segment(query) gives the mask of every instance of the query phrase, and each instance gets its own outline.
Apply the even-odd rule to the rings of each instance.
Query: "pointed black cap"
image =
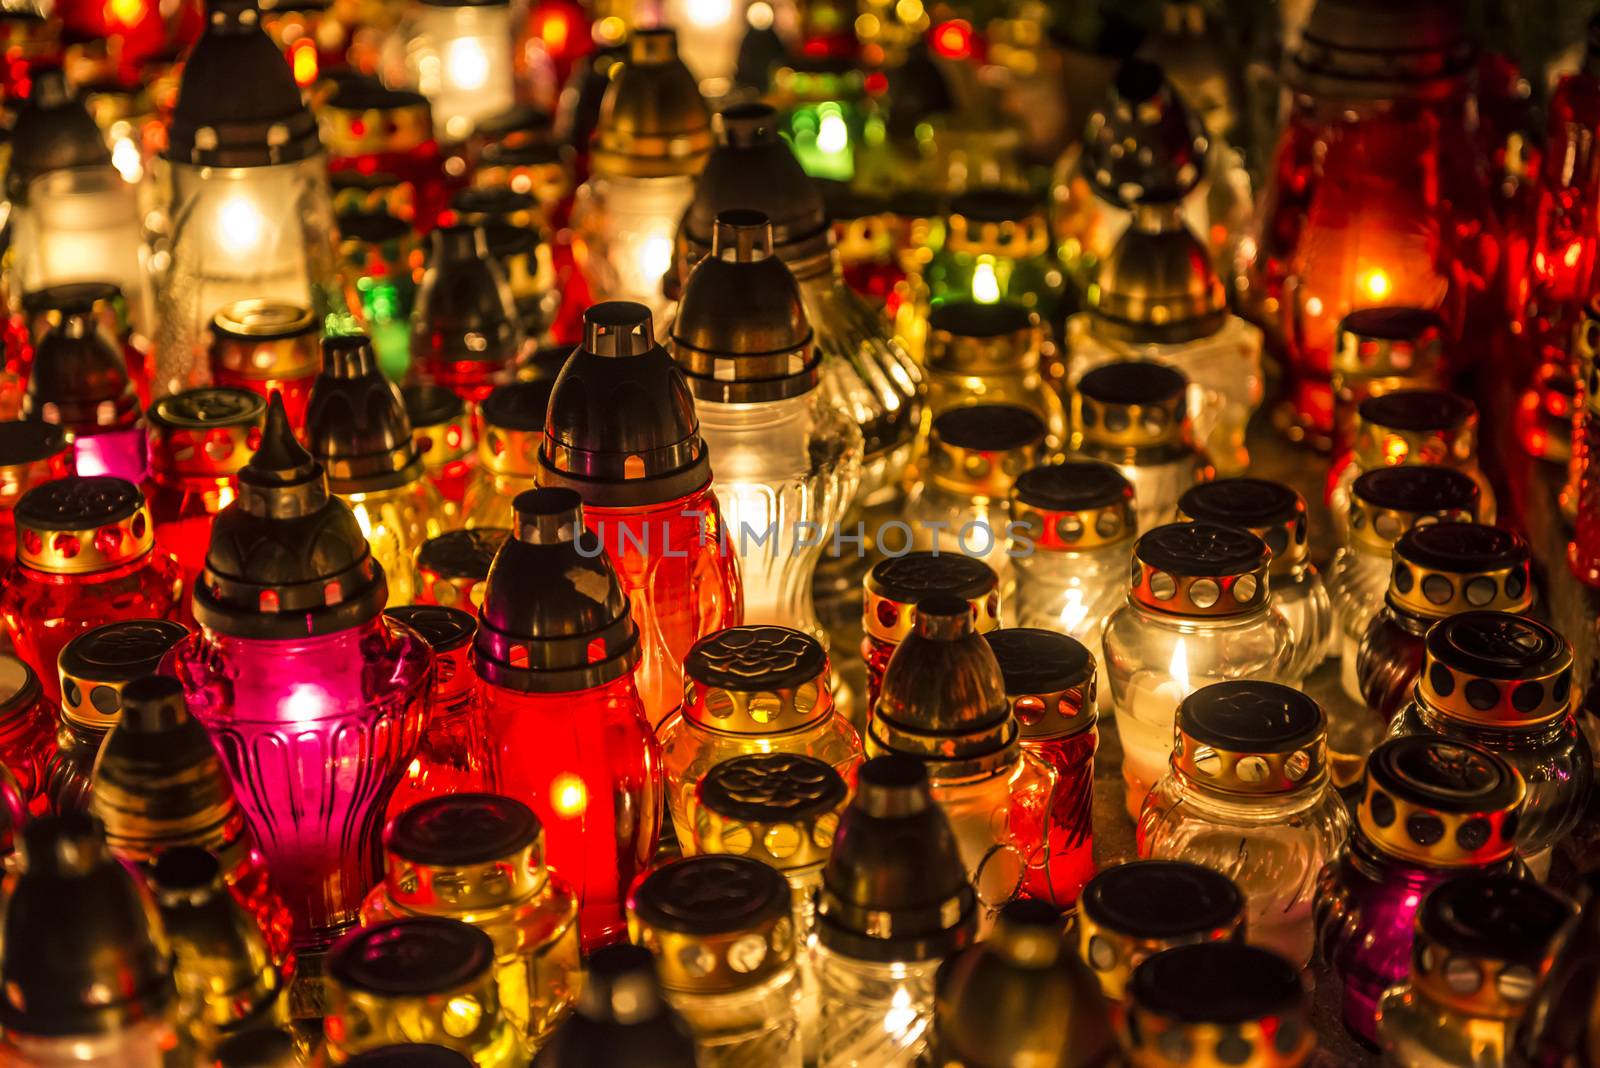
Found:
[[[423,464],[402,396],[397,387],[384,376],[369,338],[363,334],[324,338],[322,371],[312,385],[304,423],[310,450],[327,472],[329,488],[336,495],[391,489],[422,477]]]
[[[204,568],[195,589],[193,609],[200,626],[237,637],[275,639],[316,636],[361,625],[379,614],[387,600],[387,584],[382,568],[373,557],[360,526],[347,504],[330,494],[322,466],[295,440],[280,395],[273,393],[259,450],[239,474],[239,498],[216,517]]]
[[[695,1068],[698,1062],[695,1043],[683,1019],[667,1004],[660,990],[653,955],[641,946],[620,943],[597,950],[590,958],[576,1009],[555,1031],[534,1061],[534,1068]]]
[[[10,160],[6,178],[6,195],[15,203],[25,203],[28,183],[46,172],[82,167],[111,166],[111,156],[102,134],[83,101],[73,93],[63,70],[57,66],[37,70],[33,75],[33,91],[19,110],[10,138]]]

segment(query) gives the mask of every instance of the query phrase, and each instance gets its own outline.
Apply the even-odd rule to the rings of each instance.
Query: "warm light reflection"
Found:
[[[972,282],[973,299],[978,303],[989,304],[997,303],[1000,298],[1000,287],[996,276],[993,258],[988,256],[982,256],[975,267]]]
[[[1191,689],[1189,677],[1189,667],[1185,643],[1180,637],[1176,642],[1173,654],[1169,662],[1168,671],[1169,675],[1176,683],[1180,692],[1179,700],[1188,695]]]
[[[478,39],[469,37],[452,41],[448,44],[446,59],[446,73],[452,88],[469,91],[481,90],[488,82],[490,59]]]
[[[894,991],[889,1008],[884,1016],[884,1030],[890,1034],[901,1034],[913,1025],[917,1020],[918,1012],[907,989],[902,986]]]
[[[1389,277],[1386,272],[1378,268],[1374,268],[1365,272],[1359,277],[1358,285],[1367,297],[1373,300],[1383,300],[1391,293],[1392,285]]]
[[[733,0],[688,0],[685,9],[685,14],[689,22],[698,27],[715,27],[723,25],[730,20],[733,14]]]
[[[587,807],[587,792],[582,780],[572,773],[561,773],[552,780],[550,793],[552,805],[558,815],[570,818],[581,815]]]
[[[261,244],[266,227],[265,220],[253,201],[243,196],[236,195],[224,201],[218,209],[219,232],[224,249],[231,254],[243,255],[257,250]]]

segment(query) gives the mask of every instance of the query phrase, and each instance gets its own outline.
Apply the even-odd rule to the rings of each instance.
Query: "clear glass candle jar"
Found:
[[[697,1047],[686,1022],[666,1001],[657,979],[654,956],[642,946],[620,944],[600,948],[590,955],[575,1011],[556,1029],[538,1061],[540,1068],[579,1068],[596,1063],[625,1064],[633,1058],[644,1058],[655,1068],[698,1068]]]
[[[1083,889],[1075,928],[1078,952],[1096,976],[1106,998],[1113,1003],[1123,1002],[1133,970],[1149,957],[1176,946],[1214,941],[1243,941],[1246,930],[1246,899],[1238,886],[1216,870],[1185,861],[1141,860],[1116,865],[1099,872]]]
[[[478,1068],[513,1068],[527,1061],[518,1034],[501,1010],[498,994],[495,945],[489,934],[460,920],[434,916],[411,916],[382,922],[350,932],[328,952],[329,1007],[323,1026],[325,1041],[323,1056],[332,1064],[345,1064],[357,1053],[402,1041],[441,1045],[467,1055]]]
[[[481,607],[483,594],[482,583],[486,580],[494,558],[511,533],[509,528],[479,528],[450,531],[425,541],[418,553],[414,603],[461,609],[471,614]]]
[[[54,310],[56,320],[37,341],[21,410],[22,417],[59,425],[71,439],[75,472],[83,476],[111,476],[142,483],[147,470],[147,443],[140,402],[121,353],[103,331],[91,297],[91,287],[73,287],[83,292]]]
[[[570,1011],[580,984],[578,901],[571,888],[550,872],[545,862],[543,826],[530,808],[509,797],[463,791],[422,801],[392,819],[385,833],[385,877],[363,903],[363,923],[369,926],[405,916],[445,917],[468,923],[491,937],[495,954],[494,972],[500,1012],[517,1032],[524,1054],[537,1050]]]
[[[951,956],[938,977],[932,1041],[927,1063],[932,1068],[990,1068],[1018,1064],[1084,1065],[1104,1063],[1114,1056],[1115,1038],[1099,985],[1063,932],[1061,914],[1044,902],[1026,900],[1010,903],[1002,911],[990,937]]]
[[[1520,774],[1527,788],[1516,830],[1517,847],[1529,867],[1541,878],[1548,872],[1551,847],[1573,830],[1585,809],[1594,775],[1591,746],[1577,723],[1573,700],[1572,647],[1555,631],[1541,622],[1501,612],[1469,611],[1438,622],[1426,635],[1422,664],[1412,696],[1390,726],[1390,736],[1435,733],[1481,746],[1500,756]]]
[[[479,123],[509,109],[514,103],[512,4],[489,2],[466,3],[459,0],[424,0],[410,12],[410,37],[405,46],[405,66],[410,81],[427,98],[432,114],[448,143],[464,142]]]
[[[499,385],[484,399],[476,411],[481,422],[477,461],[463,498],[463,524],[468,528],[510,529],[513,515],[510,503],[519,494],[534,487],[548,404],[554,378]]]
[[[796,951],[789,885],[780,873],[755,858],[725,855],[706,855],[674,860],[656,868],[631,890],[628,903],[630,937],[654,953],[663,994],[689,1025],[698,1047],[698,1063],[705,1068],[738,1068],[757,1064],[783,1068],[801,1068],[802,1048],[798,1011],[800,985],[795,965]]]
[[[28,492],[14,510],[18,532],[17,553],[0,593],[0,617],[16,655],[28,663],[53,701],[61,698],[57,671],[60,652],[72,639],[96,627],[121,620],[174,619],[179,615],[182,583],[177,559],[154,546],[153,526],[142,495],[133,484],[110,476],[71,477],[41,484]]]
[[[1168,366],[1139,359],[1103,365],[1087,372],[1078,380],[1073,399],[1073,427],[1072,450],[1077,458],[1098,460],[1115,465],[1134,487],[1139,533],[1174,520],[1179,496],[1191,486],[1212,476],[1208,459],[1195,446],[1189,412],[1188,383],[1182,373]]]
[[[817,969],[816,897],[849,788],[834,767],[813,757],[778,752],[735,756],[710,768],[697,786],[693,846],[695,853],[728,854],[753,857],[783,873],[790,884],[796,961],[800,977],[798,1012],[804,1060],[815,1061],[822,1026]]]
[[[1532,607],[1533,591],[1528,544],[1518,533],[1476,523],[1438,523],[1410,529],[1395,542],[1392,553],[1393,567],[1384,606],[1372,620],[1360,642],[1356,666],[1359,689],[1366,706],[1387,724],[1410,699],[1423,666],[1425,634],[1440,620],[1462,612],[1491,611],[1524,614]]]
[[[1513,1062],[1516,1032],[1532,1003],[1535,992],[1551,968],[1556,940],[1574,917],[1572,902],[1534,881],[1509,875],[1467,874],[1446,881],[1427,895],[1418,911],[1416,945],[1408,978],[1387,991],[1380,1000],[1377,1038],[1386,1064],[1423,1064],[1467,1068],[1505,1068]]]
[[[141,327],[148,328],[146,310],[146,276],[140,261],[141,243],[138,186],[125,181],[114,165],[74,166],[47,171],[28,181],[24,198],[13,206],[15,280],[23,292],[31,293],[52,286],[81,282],[113,283],[133,300]]]
[[[222,306],[209,320],[209,369],[216,386],[245,389],[268,400],[273,392],[281,392],[291,426],[298,432],[304,427],[305,412],[311,389],[321,369],[320,323],[307,307],[280,301],[245,299]]]
[[[1268,568],[1274,610],[1289,620],[1294,646],[1290,675],[1298,678],[1311,674],[1326,657],[1334,623],[1331,600],[1318,569],[1309,561],[1309,521],[1305,499],[1293,488],[1278,482],[1252,478],[1227,478],[1196,485],[1179,497],[1179,519],[1242,527],[1253,531],[1273,553]]]
[[[812,576],[828,536],[843,519],[858,487],[863,446],[860,429],[833,403],[821,384],[820,359],[797,281],[781,259],[773,255],[771,221],[758,211],[735,209],[718,214],[712,255],[700,261],[684,284],[669,346],[694,398],[701,433],[713,459],[713,490],[720,504],[729,539],[738,547],[746,622],[793,626],[828,641],[813,604]]]
[[[916,602],[930,596],[947,593],[967,601],[978,633],[985,633],[1000,626],[1001,600],[998,575],[980,560],[949,553],[915,551],[877,561],[865,577],[862,622],[863,636],[861,654],[867,673],[866,703],[857,718],[857,727],[864,726],[878,700],[885,670],[896,648],[912,632]]]
[[[684,663],[685,685],[683,704],[657,728],[668,792],[667,801],[681,847],[692,852],[697,821],[697,788],[711,768],[733,757],[750,753],[783,753],[822,759],[848,780],[861,756],[861,740],[847,719],[836,708],[829,690],[830,672],[826,651],[817,639],[800,631],[776,626],[740,626],[716,632],[695,643]]]
[[[36,484],[67,476],[73,469],[73,456],[70,438],[61,427],[35,420],[0,420],[0,560],[14,559],[16,555],[16,528],[14,511],[21,498]]]
[[[1381,306],[1353,310],[1339,322],[1332,362],[1333,422],[1332,472],[1336,474],[1351,462],[1349,457],[1356,444],[1360,408],[1368,399],[1395,391],[1437,388],[1444,384],[1445,324],[1435,311],[1403,306]]]
[[[1008,702],[1019,727],[1023,752],[1049,768],[1051,775],[1038,777],[1028,788],[1014,794],[1011,816],[1018,840],[1037,844],[1024,858],[1023,896],[1046,902],[1056,910],[1071,909],[1094,870],[1092,821],[1093,759],[1098,745],[1095,657],[1075,639],[1047,630],[1005,627],[985,636],[1000,668]]]
[[[1351,505],[1351,487],[1362,473],[1384,466],[1434,464],[1460,471],[1472,478],[1480,490],[1480,521],[1493,524],[1497,512],[1493,489],[1477,462],[1477,408],[1470,399],[1438,389],[1402,389],[1368,398],[1359,405],[1354,445],[1345,463],[1330,468],[1329,505],[1339,534],[1346,537]]]
[[[1104,648],[1115,714],[1123,747],[1123,774],[1128,812],[1136,818],[1147,792],[1166,772],[1173,746],[1175,713],[1185,697],[1212,682],[1255,678],[1296,686],[1300,680],[1291,673],[1294,648],[1288,619],[1272,611],[1267,567],[1270,554],[1262,539],[1243,529],[1199,523],[1161,525],[1139,539],[1133,553],[1132,585],[1125,604],[1114,613],[1105,629]]]
[[[1137,846],[1140,857],[1189,860],[1215,869],[1230,877],[1247,897],[1246,937],[1252,944],[1273,950],[1300,968],[1308,964],[1313,951],[1312,898],[1318,873],[1345,842],[1349,818],[1343,801],[1332,788],[1328,775],[1324,714],[1315,701],[1298,691],[1273,682],[1255,680],[1213,683],[1190,694],[1179,707],[1170,770],[1147,795],[1137,823]]]
[[[46,769],[55,752],[59,709],[46,697],[36,674],[24,661],[8,654],[0,654],[0,765],[11,775],[20,800],[29,815],[41,815],[49,809]],[[13,826],[13,833],[21,829]]]
[[[477,622],[469,611],[433,605],[407,605],[385,610],[385,615],[391,622],[411,629],[425,641],[434,654],[433,693],[430,714],[415,755],[402,774],[388,803],[386,824],[413,805],[430,798],[482,790],[487,782],[488,757],[481,733],[481,718],[476,681],[469,659]]]
[[[925,398],[922,433],[926,434],[933,418],[951,407],[973,403],[1017,405],[1034,411],[1045,423],[1050,444],[1058,449],[1067,443],[1067,415],[1060,397],[1040,367],[1043,338],[1039,315],[1017,303],[982,303],[975,300],[948,300],[929,311],[923,361]]]
[[[926,1050],[934,1009],[934,982],[941,960],[975,940],[978,908],[950,823],[932,797],[921,761],[897,755],[878,757],[862,764],[855,795],[841,817],[818,897],[818,959],[823,1027],[818,1063],[821,1068],[893,1068],[913,1062]]]
[[[1227,941],[1179,946],[1156,954],[1136,968],[1129,984],[1126,1010],[1118,1016],[1119,1034],[1129,1068],[1174,1068],[1204,1060],[1293,1068],[1316,1064],[1317,1035],[1311,1021],[1310,1000],[1301,970],[1280,955],[1258,947]]]
[[[1514,836],[1525,791],[1521,778],[1501,758],[1481,748],[1437,736],[1414,736],[1383,741],[1369,756],[1347,846],[1319,875],[1314,907],[1319,956],[1342,985],[1342,1018],[1347,1028],[1368,1043],[1375,1042],[1379,998],[1409,973],[1418,907],[1430,890],[1456,875],[1478,871],[1519,874],[1525,869],[1514,851]]]

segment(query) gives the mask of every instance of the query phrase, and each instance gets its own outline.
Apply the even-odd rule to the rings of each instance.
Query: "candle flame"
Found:
[[[1177,683],[1185,696],[1190,692],[1189,668],[1185,644],[1181,638],[1176,643],[1173,654],[1169,662],[1168,671],[1169,676]]]
[[[556,776],[551,785],[551,802],[557,814],[564,817],[580,816],[587,807],[587,791],[582,781],[576,776],[570,773],[563,773]]]
[[[975,302],[985,304],[997,303],[1000,298],[1000,289],[991,257],[983,257],[975,267],[972,285],[972,294]]]
[[[1392,287],[1390,279],[1386,272],[1379,268],[1373,268],[1362,274],[1358,281],[1358,285],[1366,296],[1373,300],[1381,300],[1387,297],[1391,291]]]

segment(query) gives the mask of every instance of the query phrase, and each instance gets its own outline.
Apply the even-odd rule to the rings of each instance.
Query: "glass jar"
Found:
[[[406,605],[384,611],[389,622],[409,628],[425,641],[434,654],[431,709],[416,755],[406,767],[391,796],[387,810],[386,824],[418,802],[431,798],[483,790],[488,774],[488,756],[483,742],[476,678],[468,660],[477,622],[469,611],[434,605]]]
[[[488,231],[483,226],[458,224],[432,230],[430,252],[411,320],[411,372],[420,382],[449,389],[473,404],[484,400],[494,387],[512,381],[515,364],[529,346],[516,309],[513,293],[499,262],[491,254]]]
[[[52,700],[61,700],[57,670],[60,652],[72,639],[99,626],[120,620],[173,619],[179,615],[182,584],[178,561],[154,546],[153,524],[142,496],[134,484],[108,476],[66,478],[38,485],[24,496],[14,511],[18,532],[17,554],[0,593],[0,617],[16,655],[27,662]]]
[[[822,884],[824,868],[849,791],[844,778],[827,763],[817,758],[780,753],[762,753],[731,757],[709,768],[697,786],[693,849],[695,853],[750,856],[782,872],[790,883],[796,964],[800,978],[798,1012],[803,1058],[808,1064],[816,1060],[821,1028],[819,979],[817,973],[816,895]]]
[[[303,429],[310,391],[322,367],[319,322],[306,307],[278,301],[248,299],[230,303],[217,310],[209,321],[210,344],[208,361],[213,382],[218,386],[249,390],[268,400],[274,391],[282,394],[290,424],[298,432]]]
[[[206,332],[218,311],[240,300],[281,302],[310,311],[313,322],[327,329],[346,326],[350,317],[339,282],[334,220],[326,163],[314,119],[281,52],[260,27],[260,15],[252,0],[212,0],[206,30],[185,62],[164,150],[153,169],[157,207],[146,216],[158,309],[156,394],[207,383]],[[249,84],[255,91],[241,101],[236,86]]]
[[[404,381],[410,369],[410,321],[415,305],[422,255],[420,242],[410,223],[386,210],[368,210],[365,201],[357,207],[347,207],[340,202],[337,219],[341,272],[349,305],[360,312],[385,374],[396,381]]]
[[[821,1018],[825,1021],[818,1061],[820,1068],[892,1068],[914,1062],[926,1050],[934,1009],[934,982],[941,960],[975,940],[978,906],[950,823],[931,795],[923,763],[911,757],[892,755],[874,758],[861,765],[855,796],[842,814],[818,897],[818,967],[821,984]]]
[[[323,1026],[326,1042],[322,1053],[331,1064],[345,1064],[354,1054],[393,1043],[416,1041],[444,1046],[467,1055],[478,1068],[510,1068],[526,1063],[518,1035],[501,1010],[497,989],[495,944],[487,933],[460,920],[434,916],[411,916],[385,921],[348,933],[328,954],[329,1007]]]
[[[1425,639],[1423,660],[1413,695],[1390,726],[1391,737],[1430,732],[1481,746],[1500,756],[1520,774],[1527,788],[1516,830],[1517,848],[1530,869],[1541,879],[1548,873],[1551,847],[1573,829],[1585,811],[1594,775],[1590,744],[1578,725],[1573,701],[1572,648],[1556,631],[1537,621],[1500,612],[1471,610],[1435,623]]]
[[[584,947],[592,949],[623,936],[623,895],[655,853],[660,826],[663,783],[660,752],[635,681],[640,639],[617,574],[595,535],[584,529],[581,500],[571,490],[539,489],[517,497],[517,528],[500,552],[485,585],[472,661],[479,683],[492,789],[530,805],[544,826],[550,867],[578,893]]]
[[[363,923],[370,926],[403,916],[434,916],[460,920],[486,933],[493,941],[499,1010],[516,1032],[525,1054],[539,1049],[570,1011],[580,984],[578,901],[570,886],[552,874],[545,863],[543,826],[531,809],[510,797],[462,791],[422,801],[392,819],[385,834],[386,879],[370,893],[363,907]]]
[[[171,968],[171,955],[151,894],[134,870],[116,861],[106,848],[98,823],[86,814],[74,813],[36,819],[23,830],[20,870],[9,878],[3,937],[7,951],[0,963],[0,981],[8,994],[0,1005],[5,1031],[0,1041],[0,1059],[13,1068],[181,1068],[194,1063],[196,1054],[176,1026],[176,995]]]
[[[1493,489],[1477,463],[1476,433],[1478,418],[1476,406],[1466,398],[1439,389],[1403,389],[1368,398],[1359,405],[1355,441],[1347,463],[1330,468],[1329,505],[1339,535],[1346,538],[1351,506],[1351,487],[1362,473],[1383,466],[1434,464],[1458,470],[1472,478],[1480,490],[1480,521],[1493,524],[1497,512]]]
[[[1139,359],[1102,365],[1087,372],[1078,380],[1073,398],[1073,427],[1072,452],[1080,459],[1100,460],[1115,465],[1133,486],[1140,534],[1174,520],[1179,496],[1196,483],[1210,479],[1212,472],[1207,458],[1195,447],[1189,414],[1187,378],[1171,367]]]
[[[8,654],[0,654],[0,764],[11,776],[27,815],[42,816],[49,808],[47,768],[55,753],[59,710],[45,695],[37,676],[25,662]],[[21,828],[12,827],[13,834]]]
[[[1313,950],[1311,907],[1317,876],[1348,835],[1348,815],[1343,801],[1330,785],[1327,765],[1325,716],[1315,701],[1298,691],[1273,682],[1256,680],[1214,683],[1190,694],[1179,707],[1170,770],[1148,794],[1138,819],[1137,846],[1140,857],[1187,860],[1211,867],[1230,877],[1247,897],[1247,940],[1279,954],[1301,969],[1308,964]]]
[[[323,369],[312,390],[306,413],[306,435],[310,451],[327,473],[329,490],[350,507],[375,559],[388,577],[391,605],[405,605],[413,601],[415,557],[425,539],[443,532],[444,512],[442,497],[428,478],[399,391],[382,373],[369,338],[358,334],[325,338],[323,345]]]
[[[686,1022],[666,1001],[658,983],[654,958],[644,947],[620,943],[598,949],[590,956],[575,1011],[554,1031],[548,1045],[539,1058],[540,1068],[579,1068],[596,1063],[622,1065],[633,1059],[647,1059],[652,1068],[698,1068],[697,1047]]]
[[[1064,911],[1073,907],[1094,869],[1091,811],[1094,780],[1093,759],[1098,745],[1095,657],[1075,639],[1047,630],[1005,627],[985,636],[998,664],[1024,753],[1051,771],[1014,796],[1011,815],[1019,840],[1038,844],[1024,859],[1023,895]]]
[[[1589,587],[1600,587],[1600,368],[1597,356],[1600,351],[1600,298],[1587,304],[1582,324],[1574,335],[1579,390],[1573,409],[1573,446],[1566,501],[1573,514],[1573,536],[1568,548],[1568,563],[1574,574]]]
[[[292,920],[284,900],[276,893],[253,828],[247,822],[219,753],[201,724],[190,714],[180,686],[172,677],[153,675],[160,655],[130,661],[120,680],[80,678],[76,686],[113,691],[109,701],[119,701],[118,717],[98,748],[86,809],[103,823],[108,847],[124,863],[150,866],[167,851],[187,846],[203,849],[221,865],[221,876],[234,900],[253,918],[273,965],[287,976],[293,971]],[[151,626],[144,635],[123,633],[86,651],[95,656],[143,646],[163,652],[175,642]]]
[[[551,392],[537,474],[541,485],[567,487],[583,496],[585,522],[614,562],[639,628],[638,687],[653,725],[658,725],[683,701],[683,660],[701,636],[742,622],[742,588],[736,558],[712,484],[709,456],[686,381],[663,347],[654,342],[651,314],[643,305],[608,301],[585,311],[585,341],[568,360]]]
[[[157,543],[177,557],[183,580],[185,613],[193,585],[203,566],[214,517],[237,497],[237,473],[254,453],[259,441],[266,408],[265,400],[246,390],[227,388],[203,388],[171,394],[156,401],[149,410],[150,462],[147,496]]]
[[[1007,602],[1006,618],[1011,626],[1046,629],[1075,638],[1091,651],[1101,650],[1105,623],[1124,598],[1129,545],[1136,533],[1136,511],[1133,487],[1117,468],[1101,461],[1075,459],[1034,467],[1018,476],[1011,493],[1012,537],[1007,554],[1017,573],[1016,593]],[[1110,711],[1110,690],[1103,662],[1097,668],[1097,704]]]
[[[1127,1010],[1118,1016],[1119,1032],[1129,1068],[1174,1068],[1204,1058],[1221,1062],[1299,1068],[1316,1063],[1317,1035],[1311,1020],[1309,1000],[1301,970],[1280,955],[1255,946],[1231,942],[1209,942],[1180,946],[1155,954],[1135,969],[1128,988]]]
[[[820,384],[820,362],[797,282],[782,260],[773,255],[770,219],[757,212],[737,209],[718,213],[713,254],[697,264],[684,284],[669,346],[693,396],[701,433],[714,460],[712,488],[722,508],[728,536],[737,545],[747,622],[793,626],[828,641],[813,602],[812,577],[826,538],[843,519],[858,485],[863,444],[859,428],[832,404]]]
[[[14,511],[21,498],[34,486],[43,482],[64,477],[72,471],[73,455],[69,436],[58,426],[31,419],[0,421],[0,560],[14,559],[16,555],[16,528]]]
[[[1343,851],[1319,874],[1314,906],[1319,954],[1342,985],[1342,1018],[1349,1031],[1369,1043],[1375,1042],[1379,998],[1409,973],[1418,906],[1430,890],[1454,876],[1475,871],[1519,874],[1525,869],[1515,853],[1513,839],[1525,790],[1520,777],[1499,757],[1482,748],[1431,735],[1390,739],[1379,744],[1368,758],[1350,837]]]
[[[716,632],[695,643],[684,663],[685,685],[683,704],[657,728],[666,780],[668,805],[681,847],[692,853],[697,822],[697,788],[711,768],[731,758],[750,753],[783,753],[822,759],[848,781],[861,757],[861,740],[847,718],[835,707],[829,690],[830,672],[826,651],[817,639],[800,631],[776,626],[740,626]]]
[[[938,976],[929,1068],[990,1068],[1019,1064],[1086,1065],[1108,1063],[1115,1055],[1115,1040],[1106,1006],[1097,983],[1062,930],[1062,917],[1044,901],[1015,901],[1004,907],[990,937],[953,955]]]
[[[140,404],[147,407],[151,394],[152,356],[148,337],[135,331],[133,310],[120,286],[105,282],[75,282],[51,286],[21,294],[21,319],[27,333],[26,341],[19,344],[27,351],[20,354],[30,361],[35,357],[37,347],[51,331],[61,326],[66,319],[86,311],[98,325],[101,337],[111,351],[119,355]]]
[[[508,109],[514,104],[512,5],[508,3],[465,3],[458,0],[425,0],[412,9],[404,56],[407,78],[427,99],[434,117],[450,143],[465,142],[478,124]]]
[[[1294,648],[1288,619],[1272,610],[1268,571],[1269,551],[1262,539],[1243,529],[1199,523],[1161,525],[1139,539],[1134,548],[1132,582],[1126,603],[1113,614],[1106,628],[1104,646],[1113,704],[1124,752],[1123,767],[1128,812],[1135,819],[1151,786],[1165,773],[1173,747],[1175,717],[1179,704],[1191,693],[1210,683],[1238,679],[1262,679],[1294,686],[1301,680],[1292,674]]]
[[[422,456],[425,475],[440,495],[444,521],[453,528],[461,525],[460,510],[476,457],[476,432],[472,409],[456,393],[442,387],[421,384],[402,387],[401,394],[418,452]]]
[[[916,602],[912,630],[895,651],[886,670],[879,700],[874,706],[864,742],[869,756],[897,753],[921,759],[927,770],[931,796],[947,817],[978,899],[980,930],[986,930],[1001,906],[1022,892],[1028,863],[1045,849],[1049,823],[1038,811],[1058,787],[1054,767],[1018,744],[1019,730],[1010,708],[999,666],[986,640],[975,630],[968,603],[957,596],[935,595]]]
[[[473,186],[457,193],[451,203],[457,222],[483,227],[490,255],[502,272],[510,291],[516,319],[527,348],[553,343],[552,331],[562,310],[563,298],[550,234],[558,228],[550,224],[547,208],[535,194],[531,179],[525,180],[526,189],[517,190],[503,183],[486,183],[483,165],[473,174]],[[538,149],[559,161],[558,150],[548,144]],[[562,189],[557,199],[564,201],[569,189]],[[570,245],[560,255],[570,256]],[[506,181],[516,180],[507,173]]]
[[[1484,610],[1526,614],[1533,604],[1529,545],[1518,533],[1475,523],[1438,523],[1409,530],[1394,543],[1392,572],[1384,606],[1373,619],[1360,641],[1356,674],[1363,701],[1384,723],[1390,722],[1411,698],[1424,661],[1424,637],[1437,622],[1458,613]]]
[[[147,444],[140,403],[122,356],[104,333],[88,291],[57,309],[58,319],[37,342],[21,410],[22,417],[59,425],[71,439],[74,471],[81,476],[110,476],[142,483],[147,469]]]
[[[1514,1038],[1542,979],[1550,972],[1556,940],[1573,919],[1574,908],[1566,898],[1531,880],[1506,875],[1468,874],[1448,880],[1427,895],[1417,915],[1416,949],[1408,978],[1385,993],[1380,1001],[1377,1034],[1386,1065],[1423,1064],[1503,1068],[1513,1063]]]
[[[1060,397],[1040,368],[1043,339],[1039,315],[1016,303],[982,303],[972,300],[949,300],[928,312],[924,360],[925,398],[922,433],[926,436],[934,417],[953,407],[972,403],[1014,405],[1030,409],[1044,421],[1050,446],[1062,448],[1067,442],[1067,415]]]
[[[477,413],[483,427],[478,440],[478,463],[471,475],[463,500],[463,523],[468,528],[510,529],[513,515],[510,504],[520,493],[535,487],[539,453],[543,442],[545,416],[554,382],[554,377],[498,386],[482,401]]]
[[[1357,443],[1360,407],[1368,400],[1395,391],[1436,389],[1444,386],[1445,325],[1436,312],[1403,306],[1382,306],[1353,310],[1339,322],[1332,360],[1332,386],[1334,401],[1333,446],[1330,473],[1336,481]]]
[[[205,568],[196,587],[193,612],[201,630],[171,651],[163,668],[183,683],[190,711],[212,734],[280,893],[293,912],[295,949],[302,962],[292,1003],[295,1017],[322,1015],[316,972],[322,950],[356,920],[361,896],[381,873],[379,835],[388,798],[418,746],[430,707],[432,656],[422,638],[382,617],[387,585],[348,506],[329,494],[321,466],[294,440],[281,398],[270,401],[261,447],[239,475],[240,498],[217,516]],[[317,758],[284,762],[271,756],[292,748]],[[361,760],[332,759],[354,746]]]
[[[1087,882],[1079,903],[1076,931],[1078,952],[1096,976],[1106,998],[1114,1004],[1124,1002],[1131,975],[1144,960],[1172,947],[1202,942],[1243,941],[1246,929],[1246,898],[1231,879],[1207,867],[1183,861],[1141,860],[1111,866]]]
[[[331,93],[321,94],[317,110],[329,159],[329,172],[336,178],[346,175],[380,176],[402,188],[380,205],[371,205],[425,233],[433,228],[447,207],[453,181],[447,176],[445,152],[440,147],[434,124],[436,114],[426,96],[408,89],[390,88],[375,78],[344,70],[333,80]],[[341,225],[340,238],[350,237]]]
[[[795,932],[791,920],[790,886],[780,873],[755,858],[724,855],[705,855],[676,860],[657,867],[631,890],[628,903],[630,937],[654,953],[664,996],[689,1024],[698,1048],[698,1063],[705,1068],[742,1068],[747,1065],[801,1068],[802,1048],[798,1012],[800,990],[795,963]]]
[[[913,629],[915,604],[924,598],[945,593],[966,600],[977,631],[983,634],[1000,626],[1001,599],[997,574],[986,564],[970,557],[934,551],[914,552],[879,560],[869,571],[864,582],[861,655],[867,670],[866,701],[856,723],[863,728],[878,700],[885,670],[895,650]]]
[[[486,580],[494,558],[511,534],[509,528],[482,528],[450,531],[427,540],[417,553],[416,604],[457,608],[471,614],[481,607],[483,594],[482,583]]]

